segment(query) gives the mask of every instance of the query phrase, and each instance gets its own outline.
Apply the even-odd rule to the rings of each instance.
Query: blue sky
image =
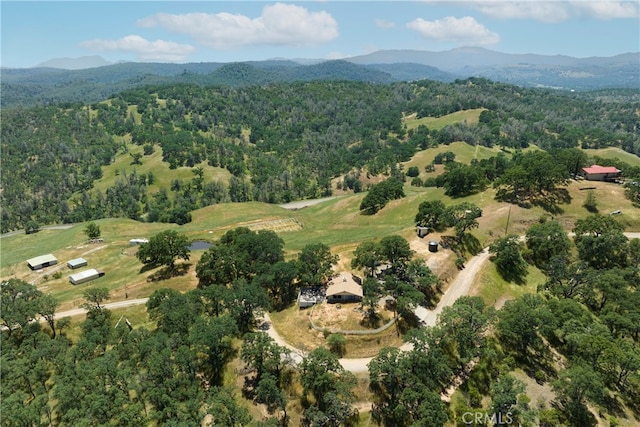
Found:
[[[165,1],[11,1],[1,0],[1,66],[6,67],[31,67],[52,58],[99,55],[109,61],[206,62],[226,62],[283,58],[313,58],[334,59],[365,54],[382,49],[412,49],[438,51],[465,46],[479,46],[506,53],[562,54],[578,57],[607,56],[640,51],[640,1],[532,1],[437,0],[417,1],[349,1],[245,2],[201,1],[187,2]]]

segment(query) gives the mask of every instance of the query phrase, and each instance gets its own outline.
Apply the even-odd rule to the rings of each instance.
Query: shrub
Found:
[[[328,336],[327,341],[330,351],[339,356],[343,356],[346,351],[346,338],[341,334],[332,334]]]
[[[408,177],[417,177],[419,174],[419,168],[416,166],[413,166],[409,167],[406,173]]]

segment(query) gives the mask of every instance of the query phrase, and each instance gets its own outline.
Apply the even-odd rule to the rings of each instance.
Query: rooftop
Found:
[[[327,297],[343,293],[347,293],[358,296],[363,297],[363,292],[362,288],[359,283],[356,282],[353,275],[348,273],[341,273],[332,279],[329,283],[326,293]]]
[[[57,262],[57,260],[55,256],[51,254],[47,254],[28,259],[27,262],[28,264],[34,266],[39,265],[53,261]]]
[[[591,165],[593,166],[589,167],[582,168],[583,171],[588,174],[593,174],[620,173],[621,171],[615,167],[611,166],[607,166]]]

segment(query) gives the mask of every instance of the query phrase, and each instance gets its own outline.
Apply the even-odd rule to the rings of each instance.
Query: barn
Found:
[[[36,257],[27,260],[28,267],[32,270],[38,270],[48,266],[54,265],[58,263],[57,257],[51,254],[47,254]]]
[[[81,268],[79,267],[87,266],[88,263],[86,259],[82,258],[77,258],[75,259],[69,260],[67,263],[67,267],[71,269]]]
[[[94,269],[89,269],[70,275],[69,280],[72,284],[76,285],[84,283],[96,279],[105,275],[105,271]]]
[[[612,166],[605,166],[593,165],[589,167],[582,168],[582,174],[586,180],[595,181],[615,181],[621,177],[622,171]]]

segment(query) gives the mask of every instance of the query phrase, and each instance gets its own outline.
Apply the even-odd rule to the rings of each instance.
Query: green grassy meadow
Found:
[[[480,115],[485,109],[483,108],[477,108],[479,109],[464,110],[456,112],[440,117],[425,117],[417,118],[415,113],[404,117],[404,120],[408,130],[416,128],[420,125],[425,125],[430,129],[440,130],[441,129],[448,125],[464,122],[471,124],[478,123]]]
[[[132,154],[143,153],[143,147],[132,144],[127,144],[127,153],[119,152],[116,156],[114,162],[109,165],[102,167],[103,177],[95,182],[94,188],[103,192],[109,187],[113,186],[118,179],[123,179],[125,175],[135,172],[139,175],[152,173],[155,179],[152,185],[149,186],[149,192],[153,193],[157,191],[162,187],[169,189],[171,185],[171,180],[178,179],[184,181],[189,181],[195,176],[191,167],[179,167],[175,169],[170,169],[167,163],[163,162],[162,157],[162,148],[158,146],[154,146],[155,150],[151,155],[143,156],[140,160],[142,165],[132,165]],[[221,180],[226,183],[231,175],[226,169],[209,166],[205,160],[196,166],[203,167],[205,182],[213,180]]]
[[[640,157],[616,147],[606,147],[608,148],[596,149],[589,149],[583,150],[590,156],[595,156],[600,157],[606,159],[618,159],[623,161],[633,166],[640,166]]]

